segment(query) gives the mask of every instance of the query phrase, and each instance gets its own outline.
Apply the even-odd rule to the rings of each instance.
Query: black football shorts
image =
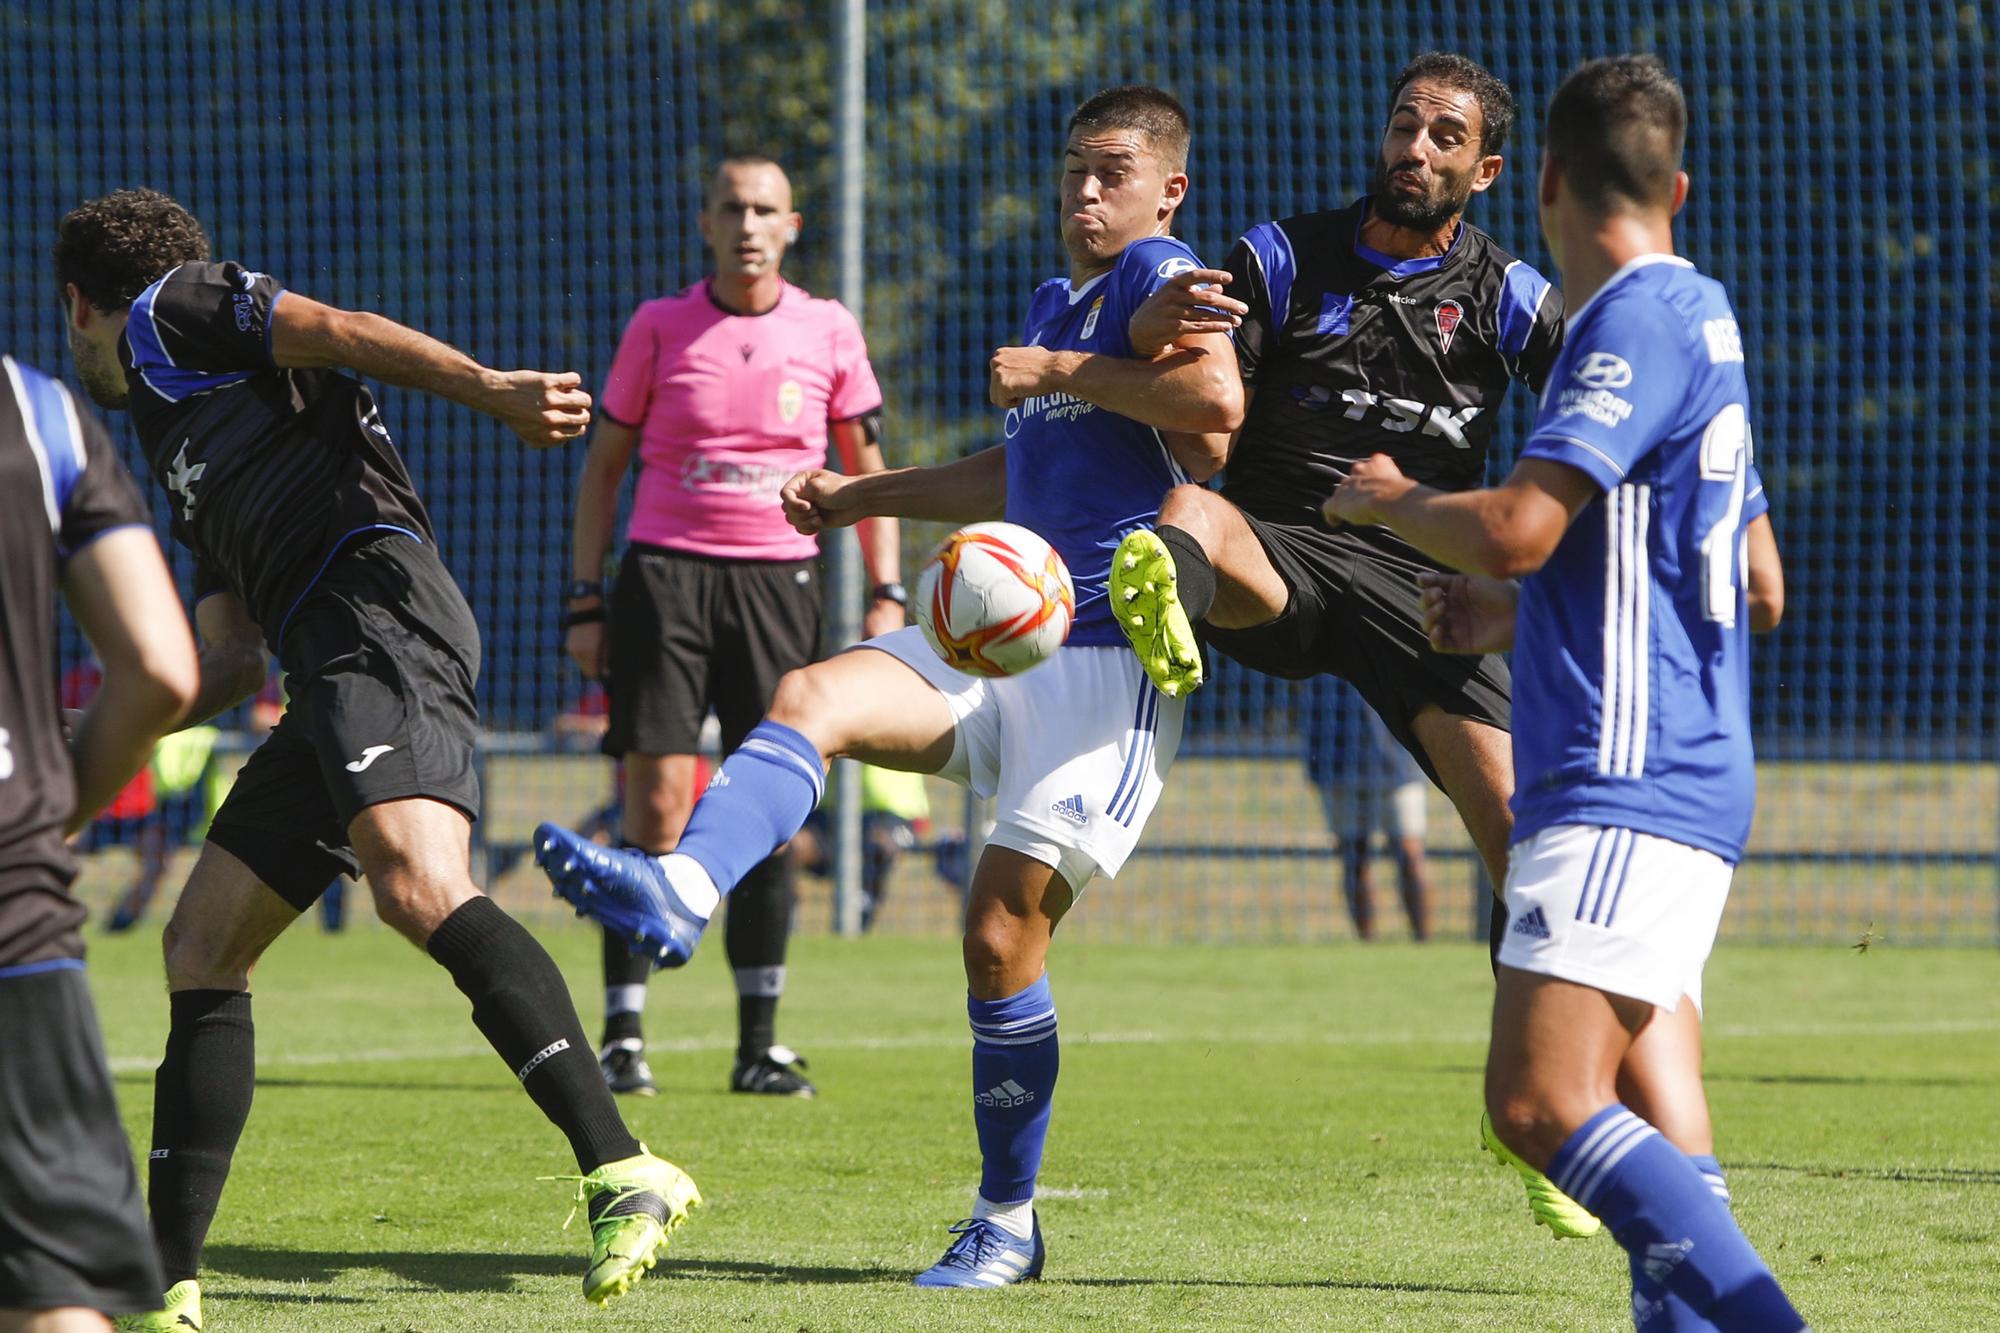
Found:
[[[610,610],[610,718],[602,749],[609,756],[695,754],[702,723],[712,707],[721,725],[723,751],[731,752],[766,713],[781,676],[816,660],[820,642],[822,589],[816,562],[721,560],[634,542],[624,555]]]
[[[1422,627],[1417,576],[1424,567],[1375,550],[1356,539],[1309,526],[1271,523],[1243,514],[1291,594],[1286,610],[1274,620],[1242,630],[1200,626],[1200,635],[1224,654],[1250,668],[1288,680],[1332,673],[1353,685],[1435,783],[1438,776],[1413,731],[1413,718],[1428,705],[1504,730],[1511,730],[1511,676],[1502,656],[1443,655],[1432,649]]]
[[[359,874],[346,829],[367,806],[410,797],[434,798],[477,820],[481,800],[473,753],[479,730],[475,686],[480,664],[479,631],[464,597],[432,547],[405,535],[374,533],[338,554],[291,616],[280,652],[289,700],[283,718],[245,764],[210,827],[209,840],[241,859],[262,881],[303,912],[338,874]]]
[[[63,959],[0,970],[0,1309],[90,1308],[114,1315],[157,1310],[164,1286],[129,1145],[117,1108],[95,1013],[80,960]]]

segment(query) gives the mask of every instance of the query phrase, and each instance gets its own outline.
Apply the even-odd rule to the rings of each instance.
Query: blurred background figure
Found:
[[[1384,836],[1396,866],[1398,889],[1413,940],[1429,939],[1431,886],[1426,852],[1428,782],[1415,760],[1397,743],[1376,714],[1343,682],[1321,677],[1307,693],[1308,773],[1320,797],[1329,832],[1335,836],[1341,853],[1343,891],[1356,935],[1365,942],[1376,937],[1373,891],[1373,839],[1378,832]]]
[[[861,929],[865,933],[871,930],[887,891],[890,873],[904,854],[931,837],[931,810],[922,774],[899,772],[870,765],[862,765],[863,843]],[[832,875],[832,848],[829,830],[835,790],[830,783],[825,800],[789,845],[797,868],[821,877]],[[838,900],[834,904],[834,929],[838,929]],[[956,886],[963,876],[950,880]]]

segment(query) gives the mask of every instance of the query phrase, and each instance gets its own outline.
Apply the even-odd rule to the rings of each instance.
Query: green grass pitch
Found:
[[[763,1102],[724,1093],[734,1006],[718,939],[687,972],[660,978],[648,1013],[662,1097],[623,1104],[640,1136],[691,1171],[708,1197],[654,1276],[602,1312],[581,1302],[582,1221],[563,1231],[568,1189],[536,1178],[574,1170],[564,1147],[480,1041],[444,972],[372,923],[333,939],[304,923],[269,956],[256,981],[261,1084],[208,1251],[205,1291],[211,1333],[263,1330],[728,1329],[1628,1329],[1622,1256],[1608,1240],[1559,1243],[1529,1224],[1519,1187],[1474,1147],[1489,983],[1483,951],[1468,945],[1148,947],[1059,940],[1052,962],[1066,1057],[1043,1178],[1046,1280],[993,1294],[916,1292],[906,1279],[940,1254],[976,1180],[958,950],[944,939],[800,940],[781,1034],[812,1057],[818,1102]],[[1710,1087],[1740,1219],[1818,1330],[2000,1328],[2000,958],[1990,952],[1731,948],[1726,940],[1710,968]],[[142,1155],[166,1013],[152,939],[96,939],[91,970],[127,1120]],[[578,927],[544,933],[577,989],[587,1028],[597,1022],[596,938]]]

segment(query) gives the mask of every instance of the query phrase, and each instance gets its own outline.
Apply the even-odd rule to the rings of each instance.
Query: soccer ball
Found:
[[[925,637],[943,660],[959,671],[983,677],[1011,676],[1029,670],[1049,658],[1066,640],[1076,611],[1073,583],[1062,557],[1047,541],[1022,526],[1001,522],[973,524],[952,534],[926,565],[917,584],[916,615]]]

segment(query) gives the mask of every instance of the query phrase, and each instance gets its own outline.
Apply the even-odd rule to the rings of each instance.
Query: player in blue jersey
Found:
[[[1069,272],[1034,291],[1019,345],[1000,348],[991,361],[991,397],[1006,410],[1003,443],[951,464],[846,477],[818,470],[791,479],[783,493],[792,522],[807,533],[881,514],[956,523],[1003,517],[1044,535],[1064,557],[1077,587],[1077,614],[1066,646],[1033,672],[1002,680],[971,677],[946,666],[913,627],[783,677],[767,718],[729,759],[696,807],[675,852],[659,859],[599,847],[553,825],[536,830],[537,855],[562,894],[593,915],[649,941],[663,966],[684,963],[723,893],[798,830],[819,799],[828,761],[844,755],[889,768],[942,774],[996,800],[996,822],[974,877],[963,936],[973,1042],[973,1112],[984,1166],[975,1207],[941,1261],[916,1279],[924,1287],[996,1287],[1039,1275],[1045,1251],[1032,1204],[1058,1066],[1057,1016],[1043,965],[1054,929],[1090,878],[1120,870],[1153,808],[1181,736],[1183,702],[1158,693],[1127,648],[1107,602],[1110,555],[1125,533],[1153,522],[1160,496],[1177,483],[1215,473],[1243,410],[1240,377],[1226,333],[1190,335],[1148,362],[1133,357],[1126,323],[1152,292],[1201,265],[1170,230],[1187,190],[1188,117],[1176,99],[1152,87],[1119,87],[1090,98],[1070,118],[1060,205]]]
[[[1732,1218],[1713,1155],[1686,1142],[1687,1124],[1654,1123],[1627,1106],[1626,1057],[1641,1032],[1700,1005],[1700,980],[1750,824],[1755,785],[1749,722],[1748,634],[1775,622],[1780,571],[1752,455],[1743,345],[1724,289],[1673,254],[1671,219],[1687,196],[1680,160],[1687,114],[1679,86],[1654,56],[1594,60],[1566,79],[1550,103],[1540,190],[1543,229],[1563,275],[1570,322],[1530,438],[1502,487],[1451,494],[1413,483],[1383,455],[1357,466],[1325,506],[1329,520],[1387,527],[1444,564],[1483,578],[1435,577],[1427,595],[1435,634],[1459,651],[1505,646],[1510,601],[1518,716],[1513,745],[1518,787],[1485,1100],[1502,1141],[1605,1223],[1630,1256],[1638,1328],[1797,1331],[1804,1323]],[[1696,1045],[1676,1069],[1654,1069],[1661,1120],[1707,1120]]]

